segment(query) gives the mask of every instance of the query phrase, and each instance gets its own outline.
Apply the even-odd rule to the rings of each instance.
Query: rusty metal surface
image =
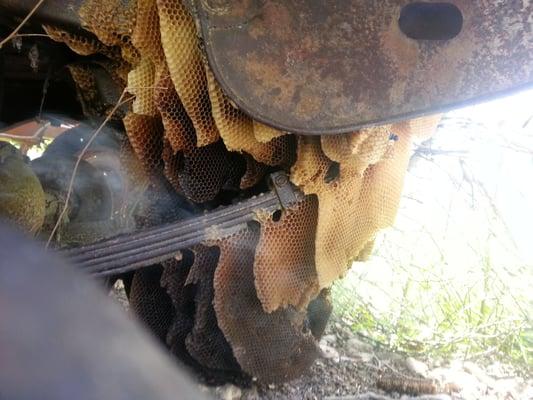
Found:
[[[410,39],[400,28],[400,16],[404,7],[415,2],[406,0],[369,1],[365,0],[340,1],[322,0],[195,0],[196,12],[201,24],[207,54],[212,68],[226,93],[241,108],[256,119],[287,131],[314,134],[346,132],[365,125],[386,122],[448,109],[458,105],[479,100],[533,84],[533,3],[520,0],[491,1],[481,0],[452,0],[445,3],[460,11],[459,17],[451,9],[449,28],[438,14],[419,19],[416,26],[404,15],[402,29],[417,39]],[[455,38],[446,40],[446,29],[450,29],[452,36],[460,32]],[[420,40],[424,35],[435,40]],[[438,1],[429,1],[431,7]]]
[[[116,237],[81,247],[60,250],[61,254],[75,264],[83,268],[89,274],[100,277],[112,276],[150,266],[169,259],[176,255],[180,251],[202,243],[210,239],[220,239],[229,236],[242,229],[243,225],[255,220],[258,212],[267,213],[272,213],[277,210],[290,207],[304,199],[304,195],[290,183],[288,176],[282,172],[277,172],[271,175],[273,190],[236,204],[226,206],[210,212],[166,225]]]

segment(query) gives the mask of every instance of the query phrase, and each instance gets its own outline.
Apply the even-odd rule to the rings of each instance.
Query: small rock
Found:
[[[358,360],[354,358],[345,356],[341,356],[340,359],[341,362],[349,363],[353,363],[360,360]]]
[[[495,386],[495,380],[487,375],[479,366],[472,362],[471,362],[466,361],[463,365],[465,371],[476,377],[478,380],[486,385],[490,388],[494,388]]]
[[[217,392],[219,396],[222,400],[237,400],[241,399],[242,393],[241,389],[233,385],[229,384],[217,388]]]
[[[330,359],[336,361],[340,361],[340,357],[338,351],[332,347],[327,345],[321,342],[320,347],[320,348],[322,352],[322,357],[326,359]]]
[[[199,391],[203,393],[207,393],[211,392],[210,388],[208,386],[201,384],[199,384],[198,387]]]
[[[330,345],[332,345],[336,343],[337,341],[337,336],[332,334],[330,334],[322,337],[321,341],[322,341]]]
[[[244,391],[242,398],[246,400],[258,400],[260,399],[257,387],[253,386],[253,387],[249,389]]]
[[[365,363],[368,363],[372,361],[374,357],[374,354],[372,353],[360,352],[361,353],[353,354],[353,356],[358,358],[360,360]]]
[[[371,352],[373,348],[372,345],[369,344],[362,341],[357,338],[353,337],[346,342],[346,347],[348,352],[352,351],[357,352]]]
[[[424,363],[412,357],[408,357],[405,361],[405,364],[408,370],[421,376],[425,378],[428,376],[429,367]]]

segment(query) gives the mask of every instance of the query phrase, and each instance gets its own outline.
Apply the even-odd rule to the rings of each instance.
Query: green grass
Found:
[[[533,330],[531,319],[533,293],[529,287],[532,280],[533,268],[509,254],[505,238],[484,230],[485,240],[478,240],[484,235],[465,235],[464,241],[454,241],[458,234],[451,229],[449,244],[444,237],[437,241],[427,228],[421,229],[409,219],[400,219],[400,224],[410,225],[410,229],[391,230],[381,235],[373,255],[367,263],[355,263],[346,277],[334,285],[332,292],[336,315],[354,331],[383,347],[420,358],[465,359],[487,364],[496,361],[511,365],[519,372],[530,375],[533,371]]]

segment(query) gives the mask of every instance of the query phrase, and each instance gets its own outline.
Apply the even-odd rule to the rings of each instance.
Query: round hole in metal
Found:
[[[449,40],[455,38],[462,30],[464,21],[462,13],[456,5],[445,2],[434,3],[424,2],[414,2],[403,7],[400,14],[399,23],[400,29],[407,37],[417,40]]]

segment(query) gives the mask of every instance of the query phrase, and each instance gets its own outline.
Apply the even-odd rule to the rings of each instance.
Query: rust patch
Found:
[[[362,0],[329,2],[308,0],[197,0],[205,46],[212,69],[227,95],[242,109],[255,119],[285,131],[313,134],[350,132],[367,125],[394,121],[442,110],[524,86],[533,84],[533,22],[527,17],[533,14],[533,3],[515,0],[496,5],[480,0],[451,0],[463,14],[463,27],[458,36],[449,40],[412,40],[401,32],[398,22],[403,7],[411,2],[407,0],[389,0],[370,2]],[[216,7],[206,7],[205,2],[216,3]]]

